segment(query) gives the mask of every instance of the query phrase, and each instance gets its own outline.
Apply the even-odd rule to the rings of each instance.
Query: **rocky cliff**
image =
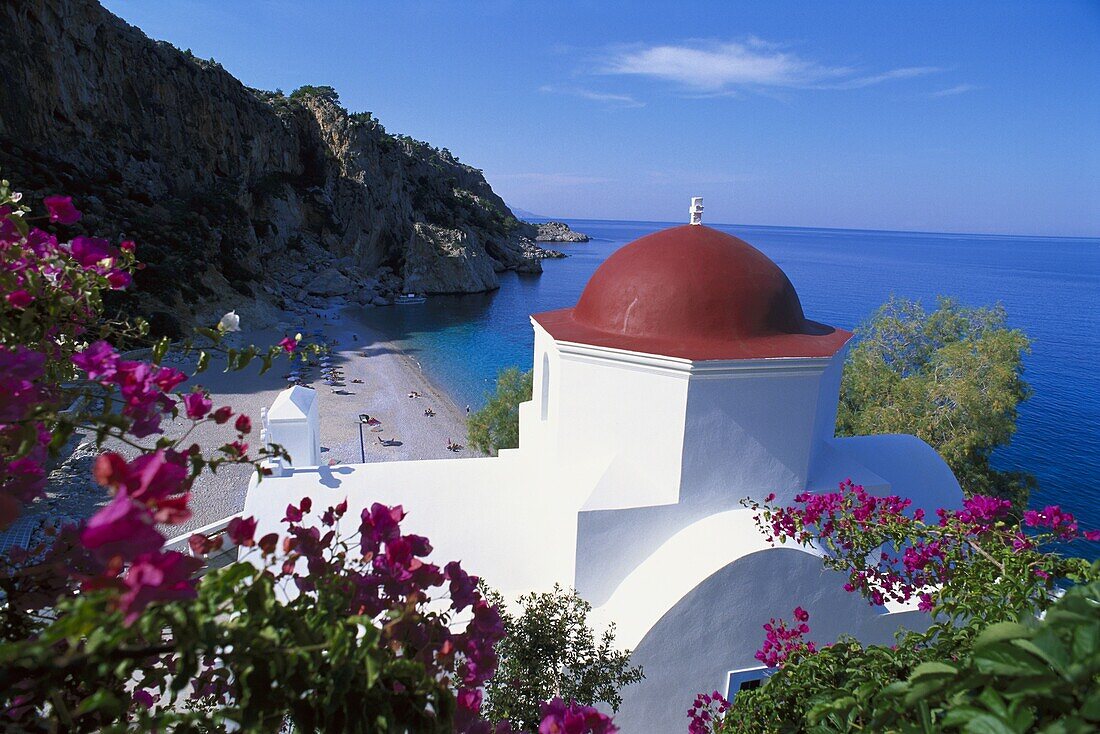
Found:
[[[145,269],[139,272],[129,307],[152,316],[159,331],[172,332],[196,316],[208,317],[230,306],[264,320],[291,302],[342,294],[360,302],[379,302],[394,291],[471,292],[495,289],[500,270],[541,272],[541,257],[559,255],[536,246],[537,229],[517,220],[477,169],[460,162],[446,150],[390,133],[369,113],[349,114],[329,87],[303,88],[290,96],[248,89],[219,65],[150,39],[91,0],[0,0],[0,170],[32,199],[53,193],[72,194],[87,216],[69,234],[85,231],[137,240]]]

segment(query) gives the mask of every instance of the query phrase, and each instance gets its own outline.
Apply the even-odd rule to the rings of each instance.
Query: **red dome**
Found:
[[[682,225],[644,236],[613,253],[594,273],[574,308],[536,314],[532,317],[557,340],[698,360],[741,359],[780,357],[822,357],[834,355],[851,336],[850,332],[806,320],[796,291],[782,270],[761,252],[737,237],[701,225]]]

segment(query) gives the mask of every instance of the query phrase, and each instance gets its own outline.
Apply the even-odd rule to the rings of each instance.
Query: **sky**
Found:
[[[102,0],[107,8],[154,37],[216,60],[248,86],[289,91],[303,84],[333,85],[350,111],[371,111],[387,128],[443,147],[480,170],[508,204],[545,216],[685,222],[690,196],[705,197],[705,221],[745,224],[1100,237],[1100,0],[924,2],[636,2],[403,2],[196,0]]]

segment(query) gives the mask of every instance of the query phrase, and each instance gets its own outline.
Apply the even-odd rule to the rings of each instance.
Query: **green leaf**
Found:
[[[989,645],[1007,640],[1030,636],[1032,630],[1021,624],[1013,622],[999,622],[991,625],[979,634],[974,643],[974,648],[979,649]]]
[[[968,734],[1019,734],[1019,731],[1002,720],[991,714],[979,714],[971,719],[962,730]]]

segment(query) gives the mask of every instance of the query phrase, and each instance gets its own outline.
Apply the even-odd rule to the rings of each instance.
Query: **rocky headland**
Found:
[[[556,242],[581,243],[590,241],[588,235],[573,230],[566,224],[562,222],[552,221],[536,223],[537,231],[535,238],[535,242]]]
[[[476,168],[461,162],[447,150],[388,132],[370,112],[348,113],[330,87],[303,87],[290,94],[249,89],[215,62],[151,39],[92,0],[29,0],[0,3],[0,169],[32,201],[50,194],[70,194],[86,216],[63,235],[86,233],[135,240],[144,266],[120,308],[149,317],[155,332],[176,335],[196,319],[208,320],[233,307],[256,324],[276,322],[282,313],[320,306],[334,297],[357,303],[383,305],[397,292],[466,293],[497,289],[499,271],[542,272],[541,259],[565,255],[539,247],[535,241],[576,241],[541,238],[542,228],[517,219]]]

